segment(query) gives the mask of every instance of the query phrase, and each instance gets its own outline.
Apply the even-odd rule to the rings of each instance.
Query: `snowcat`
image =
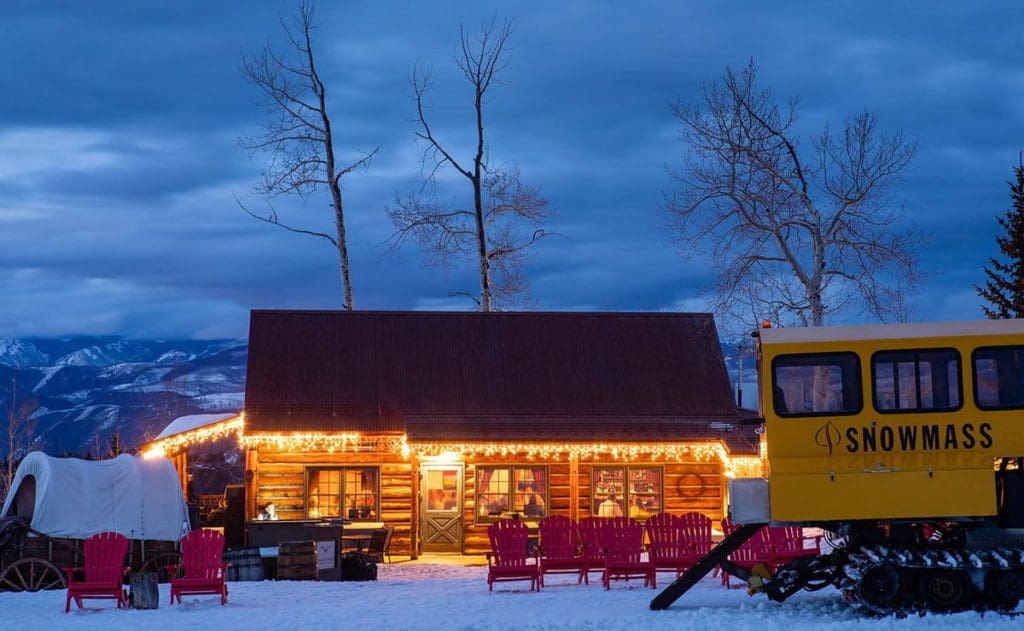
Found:
[[[748,421],[760,426],[763,477],[729,480],[728,512],[734,523],[743,524],[651,601],[651,609],[665,609],[716,566],[749,583],[750,591],[780,602],[801,591],[837,587],[846,599],[879,614],[978,609],[1012,610],[1024,593],[1024,319],[974,322],[797,328],[763,328],[756,332],[759,379],[759,417]],[[798,559],[775,569],[738,567],[728,557],[767,524],[820,528],[828,534],[822,553]]]

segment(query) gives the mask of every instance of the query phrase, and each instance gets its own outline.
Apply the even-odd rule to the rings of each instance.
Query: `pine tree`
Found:
[[[990,267],[984,268],[987,279],[983,287],[974,286],[979,295],[990,304],[981,306],[985,314],[990,319],[1024,318],[1024,153],[1019,164],[1014,170],[1016,182],[1009,182],[1012,204],[1005,216],[997,219],[1005,234],[997,236],[996,240],[1004,260],[1000,260],[994,257],[990,259]]]

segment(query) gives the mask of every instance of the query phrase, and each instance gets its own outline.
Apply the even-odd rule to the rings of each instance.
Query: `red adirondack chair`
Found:
[[[598,517],[587,517],[579,520],[577,530],[581,544],[580,549],[583,565],[579,571],[578,583],[582,582],[589,585],[589,573],[595,571],[604,572],[604,559],[603,546],[601,538],[601,528],[605,519]]]
[[[766,527],[767,538],[772,558],[773,570],[796,559],[808,556],[815,556],[820,554],[820,547],[821,535],[813,536],[805,536],[803,528],[796,526],[788,527]],[[805,542],[813,541],[813,547],[807,547]]]
[[[585,570],[587,565],[585,559],[580,553],[579,549],[578,530],[576,524],[566,516],[558,515],[553,515],[540,520],[538,524],[540,536],[539,556],[538,561],[540,565],[540,584],[543,588],[545,574],[577,574],[589,583]]]
[[[115,532],[103,532],[87,538],[84,543],[84,561],[82,567],[74,568],[64,567],[67,580],[66,614],[70,611],[70,606],[72,599],[79,608],[83,607],[83,599],[116,599],[118,608],[127,607],[127,600],[124,590],[124,578],[128,569],[124,562],[130,541],[124,536]]]
[[[644,586],[656,587],[656,576],[654,567],[650,562],[642,560],[644,531],[643,526],[631,518],[614,518],[605,520],[601,525],[600,533],[604,557],[604,571],[601,578],[605,589],[610,589],[610,581],[619,579],[644,578]]]
[[[181,565],[167,565],[168,572],[171,577],[170,602],[173,606],[176,598],[179,605],[183,595],[219,595],[222,606],[227,603],[226,569],[230,565],[222,561],[224,546],[224,534],[210,529],[201,529],[190,532],[181,539]]]
[[[693,512],[678,516],[665,513],[660,513],[653,516],[645,523],[649,545],[648,551],[650,560],[656,570],[673,570],[678,576],[710,551],[711,543],[711,520],[702,514]]]
[[[488,566],[488,589],[492,592],[494,582],[529,580],[531,585],[531,591],[541,589],[539,566],[536,562],[528,563],[527,545],[528,541],[528,527],[521,520],[503,519],[492,524],[487,528],[491,549],[486,555]]]
[[[766,528],[763,528],[727,557],[729,561],[741,567],[752,570],[756,565],[762,564],[772,571],[774,562],[768,539]],[[723,534],[727,537],[740,527],[727,518],[722,521]],[[721,582],[727,589],[731,589],[730,575],[722,568]]]

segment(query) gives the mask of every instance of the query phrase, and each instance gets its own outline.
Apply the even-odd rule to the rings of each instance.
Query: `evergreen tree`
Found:
[[[1024,153],[1019,164],[1014,170],[1016,182],[1009,182],[1012,204],[1005,216],[997,219],[1005,234],[995,237],[1004,261],[994,257],[990,259],[990,267],[984,268],[987,279],[983,287],[974,286],[979,295],[990,304],[982,307],[986,316],[992,319],[1024,318]]]

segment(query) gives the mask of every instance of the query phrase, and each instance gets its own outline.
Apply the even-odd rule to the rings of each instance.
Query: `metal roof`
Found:
[[[750,435],[733,423],[739,419],[714,323],[710,314],[665,313],[277,311],[252,311],[245,409],[246,432],[297,431],[406,431],[410,440],[561,440],[565,441],[722,439],[737,450],[750,451]]]

